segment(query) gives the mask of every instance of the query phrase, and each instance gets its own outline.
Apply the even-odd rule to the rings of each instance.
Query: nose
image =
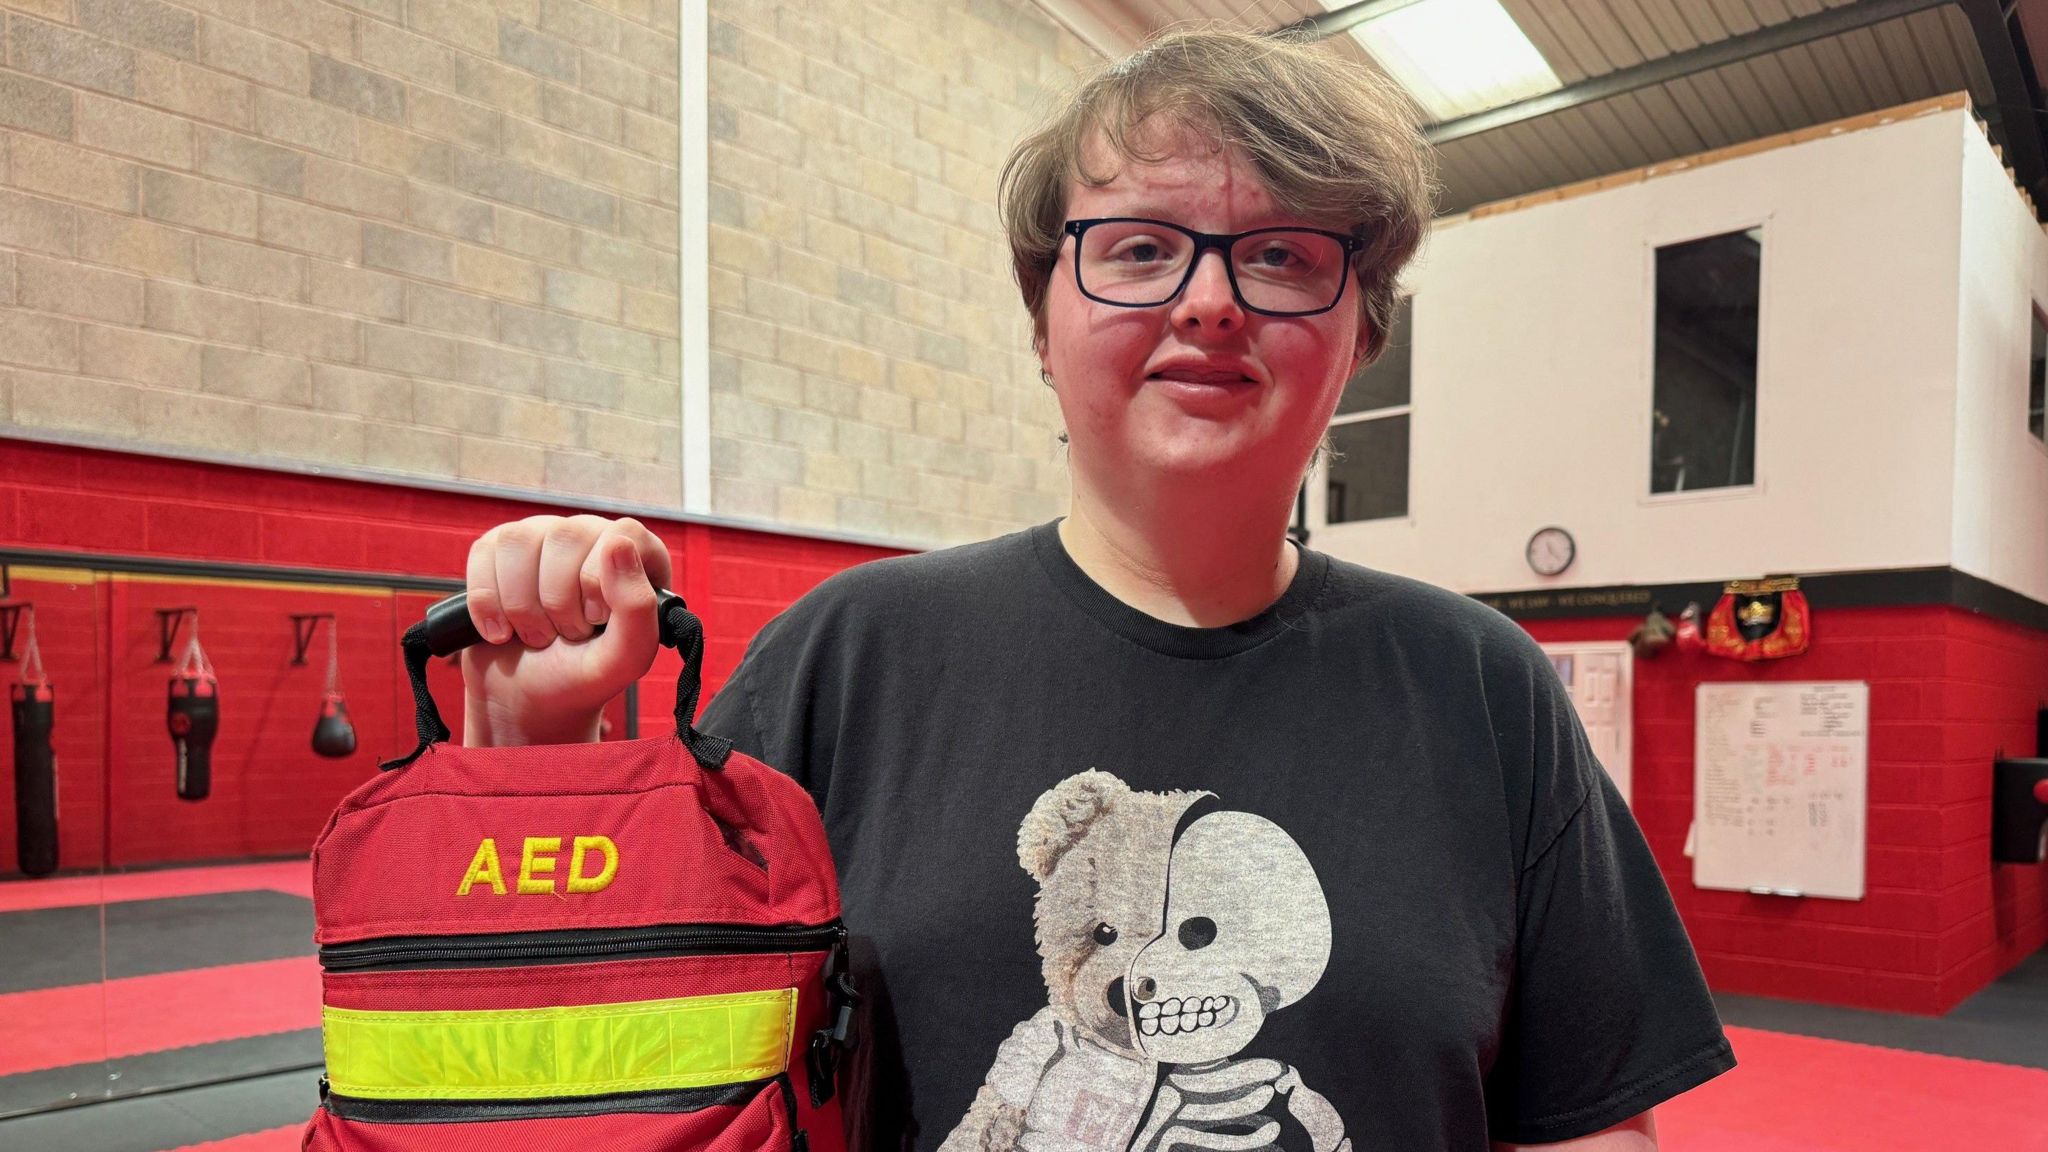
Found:
[[[1171,319],[1176,328],[1227,331],[1242,327],[1245,317],[1231,286],[1226,252],[1211,248],[1198,257],[1190,279],[1174,304]]]
[[[1152,977],[1140,977],[1132,984],[1132,996],[1135,1001],[1141,1003],[1149,1002],[1157,996],[1157,983]]]

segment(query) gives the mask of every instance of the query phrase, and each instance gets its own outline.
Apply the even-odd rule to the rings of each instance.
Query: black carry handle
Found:
[[[451,733],[443,721],[427,685],[426,670],[429,659],[452,655],[483,640],[468,612],[466,593],[457,593],[430,606],[422,620],[409,627],[402,639],[403,657],[414,697],[419,745],[408,755],[379,764],[383,771],[408,766],[434,743],[448,739]],[[679,650],[685,664],[678,680],[675,710],[676,733],[703,769],[720,770],[731,753],[731,741],[696,731],[694,721],[700,691],[704,635],[702,624],[680,595],[664,589],[656,589],[661,643]]]

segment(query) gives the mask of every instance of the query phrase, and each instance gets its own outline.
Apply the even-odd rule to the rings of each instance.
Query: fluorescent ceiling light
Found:
[[[1497,0],[1420,0],[1352,28],[1352,36],[1439,122],[1500,106],[1563,86],[1533,44]],[[1349,0],[1322,0],[1326,9],[1345,7]]]

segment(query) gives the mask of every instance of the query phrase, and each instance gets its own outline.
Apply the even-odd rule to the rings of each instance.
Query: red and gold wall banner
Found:
[[[1708,615],[1705,630],[1706,650],[1712,655],[1747,661],[1788,657],[1806,651],[1811,637],[1810,609],[1795,576],[1756,581],[1734,581],[1726,584],[1722,595]]]

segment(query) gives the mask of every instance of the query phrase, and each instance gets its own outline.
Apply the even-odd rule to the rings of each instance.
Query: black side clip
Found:
[[[846,932],[841,928],[838,940],[830,951],[822,976],[826,989],[829,1026],[818,1030],[813,1035],[808,1054],[809,1095],[813,1108],[822,1107],[834,1097],[841,1054],[852,1050],[859,1043],[853,1025],[854,1012],[861,998],[851,974]]]

